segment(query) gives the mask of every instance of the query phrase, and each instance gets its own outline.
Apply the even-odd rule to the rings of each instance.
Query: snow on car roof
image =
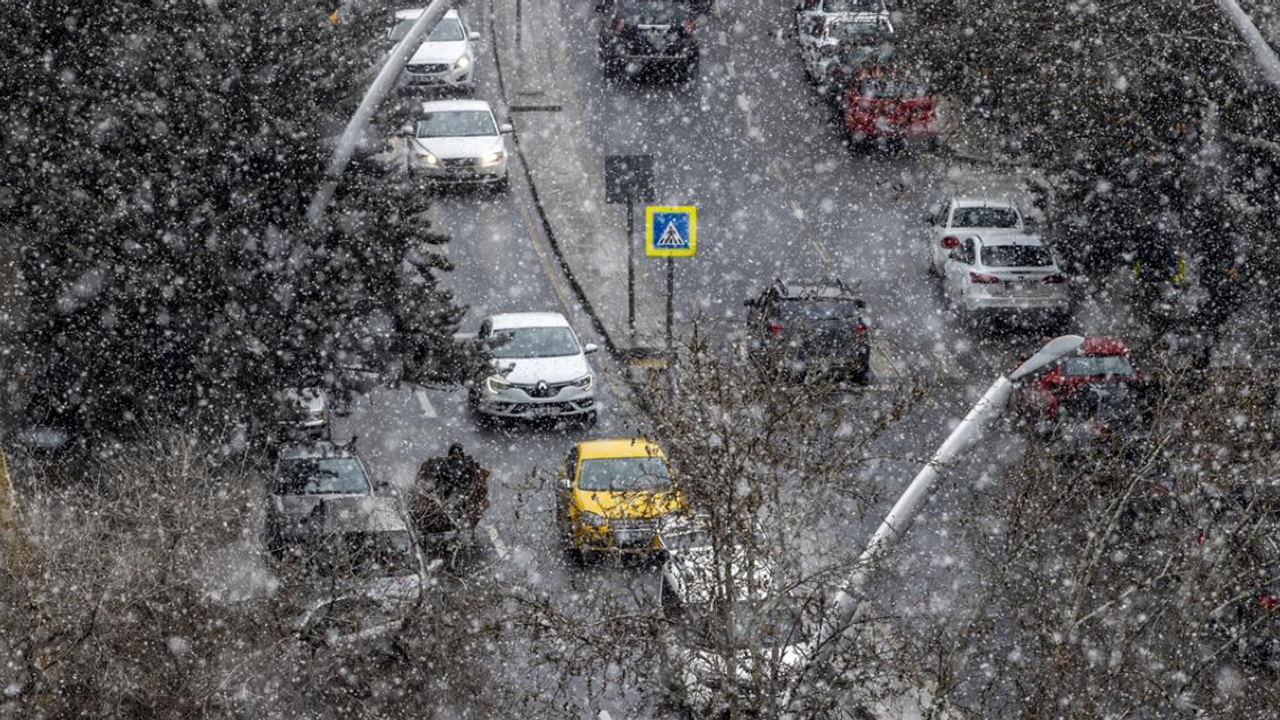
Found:
[[[395,20],[417,19],[424,11],[424,8],[418,8],[414,9],[402,9],[395,12]],[[445,13],[444,18],[460,19],[456,9],[450,9]]]
[[[510,313],[493,315],[489,319],[493,329],[502,329],[548,327],[570,327],[568,321],[562,314],[553,312],[527,312],[525,313]]]
[[[650,441],[638,438],[621,438],[619,439],[605,439],[586,441],[578,443],[578,451],[581,459],[664,456],[663,452],[657,444]]]
[[[491,108],[488,102],[483,100],[465,99],[455,99],[451,100],[440,100],[424,102],[422,106],[423,113],[438,112],[461,111],[471,111],[480,110],[492,112]]]

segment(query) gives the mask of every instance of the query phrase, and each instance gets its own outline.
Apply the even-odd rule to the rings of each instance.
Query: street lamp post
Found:
[[[831,641],[857,618],[859,611],[857,598],[873,566],[907,530],[929,497],[940,468],[968,449],[981,435],[984,427],[1003,413],[1014,387],[1023,379],[1044,369],[1080,348],[1085,339],[1076,335],[1065,335],[1054,339],[1007,376],[1000,375],[951,433],[911,482],[877,529],[863,551],[848,584],[835,594],[836,618],[824,631],[826,635],[818,645],[820,649],[814,661],[824,663],[835,643]]]

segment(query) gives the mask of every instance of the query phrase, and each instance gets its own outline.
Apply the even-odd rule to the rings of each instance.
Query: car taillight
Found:
[[[695,24],[693,19],[689,18],[684,20],[681,26],[683,31],[687,35],[693,35],[695,28]]]
[[[842,80],[844,74],[843,65],[836,63],[829,68],[829,73],[833,80],[838,82]]]
[[[866,332],[867,328],[865,324],[860,321],[855,325],[854,331],[856,335],[860,335]]]
[[[1064,283],[1066,280],[1065,276],[1061,274],[1051,274],[1044,279],[1044,282],[1052,284],[1057,284]]]
[[[960,246],[960,242],[956,236],[948,236],[941,238],[940,243],[941,247],[949,250],[957,248]]]
[[[1000,282],[999,278],[993,275],[971,271],[969,274],[970,282],[976,284],[995,284]]]
[[[783,329],[783,327],[780,323],[776,322],[771,322],[766,326],[771,335],[780,335]]]
[[[1259,597],[1259,603],[1263,609],[1268,611],[1275,610],[1280,607],[1280,596],[1272,594],[1264,594]]]

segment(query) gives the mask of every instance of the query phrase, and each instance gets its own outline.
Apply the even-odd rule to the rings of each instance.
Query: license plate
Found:
[[[552,406],[547,406],[545,407],[534,407],[531,411],[532,416],[537,417],[551,417],[559,415],[559,408]]]

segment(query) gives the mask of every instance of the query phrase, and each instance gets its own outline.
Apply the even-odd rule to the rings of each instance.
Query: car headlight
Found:
[[[437,167],[439,164],[439,158],[430,152],[424,152],[421,157],[423,164],[428,167]]]
[[[487,378],[485,382],[485,387],[489,393],[496,394],[511,387],[512,384],[499,376],[495,375]]]
[[[459,71],[467,70],[471,63],[471,59],[467,56],[461,56],[453,65],[453,69]]]
[[[584,390],[590,389],[594,383],[594,379],[593,374],[589,373],[588,374],[579,379],[572,382],[571,385],[576,388]]]
[[[590,527],[600,529],[607,526],[607,519],[599,514],[587,511],[583,511],[578,514],[578,519],[581,524]]]
[[[479,161],[479,165],[483,167],[486,166],[490,166],[498,164],[504,159],[505,155],[503,151],[498,151],[482,156]]]

